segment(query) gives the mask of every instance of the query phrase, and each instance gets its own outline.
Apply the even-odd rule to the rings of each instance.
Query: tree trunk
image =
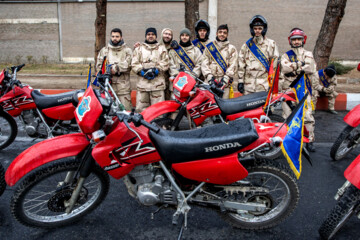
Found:
[[[107,4],[107,0],[96,0],[96,11],[95,30],[95,34],[96,38],[95,45],[95,65],[96,67],[97,56],[101,49],[105,46],[106,42],[106,22]]]
[[[192,39],[194,39],[196,35],[195,34],[195,24],[196,22],[199,18],[199,0],[185,0],[185,26],[191,31],[192,35]]]
[[[317,70],[322,69],[328,65],[329,60],[335,39],[340,23],[345,13],[345,9],[347,0],[329,0],[328,3],[323,21],[316,43],[313,53],[314,53],[314,57],[317,64]]]

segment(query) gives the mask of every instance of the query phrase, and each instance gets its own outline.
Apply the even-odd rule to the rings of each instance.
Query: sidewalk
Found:
[[[46,94],[55,94],[71,90],[85,88],[87,81],[87,76],[71,75],[48,75],[40,74],[36,75],[24,74],[18,74],[18,77],[21,82],[28,84],[35,89],[42,89],[41,91]],[[339,94],[336,99],[335,106],[335,110],[351,110],[355,106],[360,103],[360,79],[356,78],[352,78],[352,76],[346,77],[338,76],[338,84],[336,90]],[[131,84],[132,94],[131,92],[133,106],[135,105],[136,99],[136,76],[132,74],[131,77]],[[326,97],[321,97],[318,101],[316,108],[318,110],[324,110],[328,109],[328,103]],[[235,97],[241,96],[239,92],[235,92]]]

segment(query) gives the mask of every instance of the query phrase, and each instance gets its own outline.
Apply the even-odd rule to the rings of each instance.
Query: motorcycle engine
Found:
[[[46,127],[45,126],[42,122],[40,118],[35,114],[33,110],[26,110],[21,113],[25,126],[25,130],[27,134],[31,137],[46,137],[47,135]]]
[[[171,189],[169,181],[167,181],[161,172],[155,169],[150,165],[143,166],[136,166],[124,179],[125,184],[127,187],[130,195],[138,199],[141,204],[148,206],[154,205],[160,203],[168,204],[172,204],[172,205],[177,203],[176,193]]]

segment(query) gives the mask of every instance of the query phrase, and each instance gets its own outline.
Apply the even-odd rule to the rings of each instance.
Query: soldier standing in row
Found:
[[[162,31],[161,35],[160,44],[163,44],[167,50],[168,54],[171,49],[171,42],[173,39],[173,33],[172,29],[168,28],[164,28]],[[164,74],[165,81],[166,85],[165,94],[165,100],[170,100],[171,98],[171,93],[172,89],[170,89],[170,84],[172,87],[172,85],[169,81],[170,75],[169,71],[165,71]]]
[[[226,24],[219,26],[217,30],[216,36],[216,40],[207,44],[206,49],[207,50],[203,53],[203,57],[201,67],[202,73],[206,79],[209,84],[214,84],[216,87],[224,90],[223,98],[228,100],[229,96],[230,88],[234,76],[237,71],[238,59],[238,54],[236,48],[230,44],[227,38],[229,30]]]
[[[316,66],[312,52],[305,50],[303,46],[306,44],[307,37],[303,30],[299,28],[293,28],[290,33],[288,38],[291,50],[282,55],[281,60],[281,65],[282,73],[284,76],[284,80],[282,88],[284,90],[289,90],[289,87],[292,81],[299,75],[301,71],[304,71],[310,81],[307,84],[308,88],[311,88],[311,80],[314,79],[314,75],[317,74],[316,70]],[[314,133],[315,121],[314,117],[312,113],[312,108],[311,97],[312,96],[308,95],[307,100],[307,109],[305,113],[305,119],[304,123],[309,133],[309,142],[307,145],[307,149],[312,152],[316,152],[313,143],[315,139]],[[283,112],[283,117],[286,118],[290,115],[291,111],[290,107],[285,103],[282,104]]]
[[[238,89],[240,93],[244,93],[245,95],[256,92],[264,91],[268,91],[269,87],[268,78],[268,74],[271,62],[271,59],[280,57],[279,56],[278,48],[274,40],[269,39],[265,36],[268,28],[267,20],[262,15],[255,15],[250,21],[250,32],[252,36],[241,48],[239,54],[239,80]]]
[[[207,21],[200,19],[195,24],[196,39],[195,39],[192,41],[193,45],[199,48],[201,52],[202,54],[206,48],[206,45],[210,43],[209,37],[210,31],[210,27]]]
[[[176,41],[171,42],[173,49],[169,51],[170,63],[170,89],[172,93],[173,87],[172,83],[175,78],[179,73],[180,64],[184,65],[187,70],[193,72],[198,78],[201,73],[201,62],[202,54],[199,48],[195,47],[190,40],[191,36],[190,29],[185,28],[180,31],[180,42],[178,45]]]
[[[315,73],[316,78],[314,78],[313,87],[315,91],[313,93],[313,98],[312,98],[314,106],[316,107],[317,99],[320,95],[324,95],[329,98],[328,99],[328,108],[330,113],[334,114],[338,114],[335,110],[335,100],[338,95],[338,94],[335,90],[335,88],[337,84],[336,72],[335,67],[334,65],[330,65],[324,69],[319,70],[317,75]]]
[[[146,41],[134,50],[132,61],[132,68],[135,73],[139,75],[137,81],[136,111],[140,112],[149,106],[159,102],[164,101],[164,91],[166,86],[164,72],[168,70],[169,66],[169,60],[167,51],[164,45],[160,44],[156,41],[157,36],[157,32],[155,28],[147,28],[145,35]]]
[[[118,97],[127,110],[131,110],[132,105],[131,104],[130,74],[131,68],[131,63],[132,53],[131,48],[127,46],[122,37],[122,31],[118,28],[113,28],[110,34],[111,39],[106,47],[102,48],[99,53],[97,59],[97,64],[96,68],[99,70],[100,69],[105,56],[107,57],[107,63],[111,64],[112,86]]]

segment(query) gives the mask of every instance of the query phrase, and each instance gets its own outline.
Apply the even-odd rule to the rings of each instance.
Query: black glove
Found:
[[[173,49],[178,49],[179,47],[179,45],[177,41],[176,40],[172,40],[170,44],[170,47]]]
[[[286,77],[294,77],[297,75],[293,72],[288,73],[284,74]]]
[[[208,82],[210,86],[213,85],[216,87],[217,82],[216,84],[215,79],[215,77],[212,77]]]
[[[216,87],[223,90],[225,88],[226,84],[224,80],[224,78],[222,78],[218,83],[215,79],[215,82],[217,82]]]
[[[238,83],[238,87],[237,87],[239,92],[243,94],[244,92],[244,83]]]
[[[222,89],[218,88],[217,88],[215,84],[210,84],[210,88],[212,92],[221,98],[222,98],[222,97],[224,93],[224,91]]]

